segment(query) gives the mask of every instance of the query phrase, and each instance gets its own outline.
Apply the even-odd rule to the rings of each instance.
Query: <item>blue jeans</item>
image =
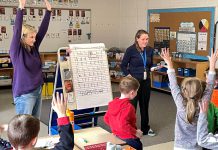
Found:
[[[39,86],[38,88],[33,91],[29,93],[18,96],[14,98],[15,107],[17,115],[18,114],[29,114],[33,116],[38,118],[40,117],[42,101],[41,100],[41,96],[42,86]]]
[[[143,148],[143,146],[139,138],[134,138],[136,139],[121,139],[124,141],[129,145],[137,150],[142,150]]]

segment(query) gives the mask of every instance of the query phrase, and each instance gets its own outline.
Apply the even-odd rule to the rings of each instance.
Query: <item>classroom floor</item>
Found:
[[[162,149],[167,150],[173,149],[173,138],[175,115],[175,110],[174,105],[171,99],[169,94],[165,94],[154,91],[155,92],[152,91],[153,94],[151,95],[152,99],[156,99],[151,101],[150,108],[152,108],[150,114],[151,125],[153,129],[157,132],[157,136],[154,137],[144,136],[141,140],[144,146],[144,150],[158,150]],[[11,89],[0,89],[0,113],[2,117],[0,117],[0,123],[6,123],[15,115],[15,111],[14,106],[12,103],[13,101],[12,96]],[[40,123],[40,128],[39,137],[46,136],[48,135],[48,128],[44,123]],[[7,139],[6,132],[1,135],[2,138]],[[113,85],[113,92],[117,91],[117,87]],[[137,126],[139,127],[140,125],[139,121],[137,121]],[[137,112],[137,116],[139,116],[139,112]],[[165,113],[167,109],[168,113]],[[157,117],[160,116],[159,118]]]

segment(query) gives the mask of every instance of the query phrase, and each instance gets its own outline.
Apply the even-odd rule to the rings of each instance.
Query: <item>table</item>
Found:
[[[78,148],[83,149],[84,149],[84,146],[100,143],[106,142],[110,142],[114,144],[125,144],[125,142],[118,138],[116,136],[100,127],[91,127],[93,128],[89,128],[78,130],[76,130],[74,134],[74,138],[75,144]],[[82,140],[80,139],[83,139],[87,142],[85,142]]]
[[[75,130],[74,137],[74,144],[75,142],[74,150],[83,150],[85,146],[100,143],[106,142],[110,142],[114,144],[125,144],[125,142],[118,138],[116,136],[100,127],[91,127],[93,128],[88,128],[79,130]],[[57,135],[54,136],[40,137],[39,136],[37,143],[36,142],[36,147],[41,147],[45,146],[45,144],[52,146],[53,145],[59,141],[59,136]],[[85,142],[82,140],[80,139],[83,139],[87,142]]]

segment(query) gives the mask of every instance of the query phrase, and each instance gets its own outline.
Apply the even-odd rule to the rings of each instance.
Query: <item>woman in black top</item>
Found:
[[[135,36],[135,43],[126,49],[126,51],[123,59],[121,64],[121,68],[123,72],[126,76],[131,76],[135,78],[139,81],[140,85],[137,95],[132,102],[136,109],[137,107],[137,103],[139,100],[139,104],[141,116],[141,131],[142,129],[144,135],[156,136],[154,135],[156,135],[149,125],[149,115],[148,113],[150,96],[151,86],[150,74],[150,70],[153,64],[153,49],[150,47],[146,45],[148,45],[149,37],[148,33],[144,30],[138,30]]]

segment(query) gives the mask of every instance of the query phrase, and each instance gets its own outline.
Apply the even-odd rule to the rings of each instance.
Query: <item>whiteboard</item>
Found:
[[[56,52],[59,48],[67,45],[71,43],[90,43],[90,38],[91,30],[90,32],[91,10],[89,9],[74,9],[66,8],[53,8],[49,26],[47,33],[42,42],[39,49],[40,52]],[[16,12],[17,6],[9,6],[5,7],[0,4],[0,23],[1,21],[0,28],[0,53],[8,53],[11,41],[13,34],[13,29],[14,21],[16,16]],[[24,15],[24,22],[33,26],[38,29],[44,16],[46,10],[41,7],[33,8],[35,7],[26,7],[26,15]]]
[[[106,52],[104,51],[105,47],[106,46],[102,43],[96,43],[92,44],[71,44],[69,45],[72,50],[70,51],[72,51],[70,55],[70,65],[72,70],[73,78],[73,85],[75,97],[77,105],[77,109],[82,109],[95,107],[108,105],[108,102],[112,100],[112,93],[110,77],[109,72],[108,62]]]

